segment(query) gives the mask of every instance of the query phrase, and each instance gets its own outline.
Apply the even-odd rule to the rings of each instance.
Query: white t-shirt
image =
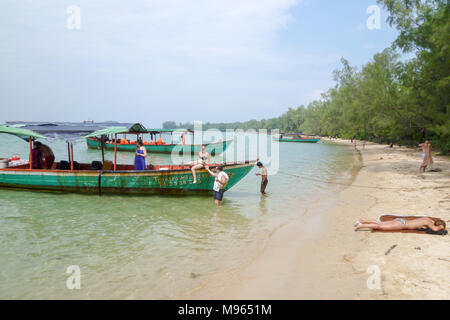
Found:
[[[216,178],[214,183],[213,190],[218,192],[225,187],[226,183],[223,185],[218,181],[221,180],[222,180],[224,176],[227,183],[229,179],[229,178],[227,174],[223,171],[221,171]]]

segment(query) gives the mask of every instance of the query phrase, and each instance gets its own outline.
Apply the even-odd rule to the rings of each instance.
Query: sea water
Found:
[[[0,299],[168,299],[184,295],[195,288],[202,280],[224,271],[242,268],[255,256],[269,234],[281,225],[308,214],[308,210],[316,201],[329,201],[350,179],[354,156],[351,148],[321,142],[316,144],[279,143],[279,169],[277,174],[268,176],[267,197],[259,193],[261,177],[255,175],[259,170],[255,168],[233,188],[226,192],[222,206],[215,207],[212,196],[137,196],[115,195],[105,196],[19,191],[0,189]],[[28,158],[28,143],[13,136],[0,135],[0,157],[9,157],[18,152],[22,158]],[[101,159],[101,151],[88,149],[82,138],[74,143],[75,161],[86,162]],[[57,160],[67,160],[67,145],[63,139],[52,139],[48,143],[53,149]],[[150,155],[151,163],[171,163],[170,155]],[[119,163],[133,163],[133,153],[118,153]],[[78,277],[80,287],[74,286],[73,276]],[[108,150],[105,158],[112,159],[114,154]],[[214,161],[223,160],[219,155]]]

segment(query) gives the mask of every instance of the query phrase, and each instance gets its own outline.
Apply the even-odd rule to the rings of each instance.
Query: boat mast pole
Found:
[[[117,155],[117,133],[115,134],[114,145],[114,171],[116,171]]]
[[[29,147],[30,151],[29,156],[29,168],[31,171],[33,167],[32,158],[32,138],[30,135],[29,140]]]
[[[70,152],[70,144],[69,140],[67,140],[67,144],[68,150],[67,148],[68,154],[68,162],[70,162],[70,157],[71,159]]]
[[[70,143],[70,157],[71,167],[71,171],[75,170],[74,169],[73,154],[73,145],[74,144]]]
[[[101,136],[101,140],[102,154],[102,163],[104,164],[105,159],[104,156],[104,136]]]

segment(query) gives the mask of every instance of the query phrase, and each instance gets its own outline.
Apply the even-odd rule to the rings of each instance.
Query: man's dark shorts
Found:
[[[215,191],[214,192],[214,200],[222,201],[224,192],[225,192],[225,189],[221,189],[219,192]]]
[[[260,188],[261,193],[264,193],[267,185],[268,183],[268,179],[264,179],[266,180],[261,184],[261,190]]]

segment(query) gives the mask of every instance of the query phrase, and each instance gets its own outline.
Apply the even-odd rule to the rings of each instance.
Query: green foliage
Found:
[[[176,122],[174,121],[165,121],[162,126],[163,126],[163,129],[173,129],[177,128]]]

